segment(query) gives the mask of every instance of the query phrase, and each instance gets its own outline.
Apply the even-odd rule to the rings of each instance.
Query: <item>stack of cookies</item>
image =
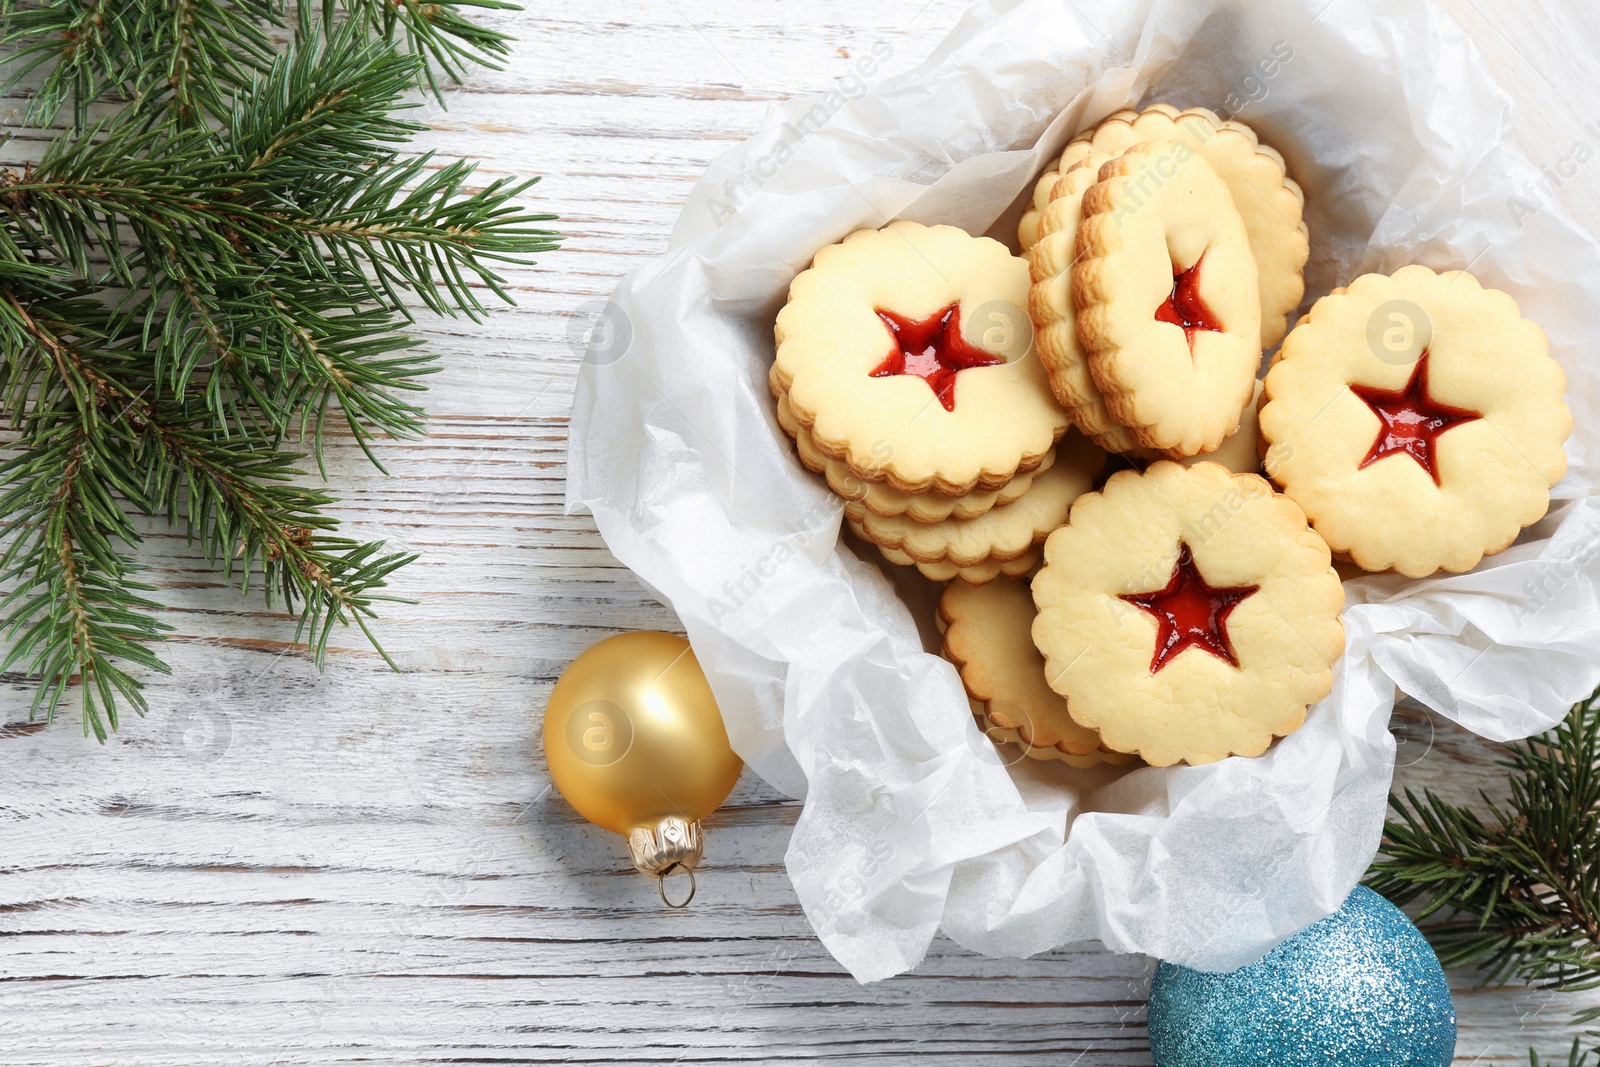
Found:
[[[850,529],[896,563],[914,566],[931,579],[979,582],[1031,572],[1040,561],[1038,545],[1065,520],[1073,500],[1090,489],[1105,465],[1105,454],[1077,433],[1067,437],[1070,424],[1031,349],[1026,307],[1030,282],[1027,264],[998,242],[949,227],[897,222],[880,231],[859,231],[818,253],[811,268],[797,276],[776,325],[777,355],[769,377],[780,425],[795,441],[799,458],[844,500]]]
[[[1259,368],[1261,352],[1277,344],[1304,293],[1303,268],[1310,252],[1300,188],[1287,176],[1282,156],[1259,143],[1251,129],[1202,109],[1180,112],[1161,104],[1141,113],[1121,112],[1068,146],[1056,168],[1041,176],[1018,231],[1031,268],[1030,312],[1037,325],[1037,349],[1055,394],[1078,427],[1104,449],[1134,457],[1178,459],[1215,450],[1238,429]]]
[[[1414,576],[1472,568],[1546,513],[1571,427],[1562,374],[1542,334],[1504,293],[1483,288],[1472,275],[1413,266],[1334,289],[1284,337],[1303,296],[1309,242],[1301,193],[1280,156],[1240,122],[1162,105],[1114,115],[1073,142],[1040,180],[1018,231],[1025,258],[954,228],[898,222],[824,248],[795,282],[776,326],[777,354],[770,376],[778,417],[803,462],[843,498],[849,528],[890,560],[947,583],[938,606],[944,654],[958,669],[982,728],[995,740],[1068,765],[1198,763],[1263,753],[1328,693],[1343,644],[1341,582],[1331,563]],[[1282,343],[1264,381],[1257,381],[1262,353]]]

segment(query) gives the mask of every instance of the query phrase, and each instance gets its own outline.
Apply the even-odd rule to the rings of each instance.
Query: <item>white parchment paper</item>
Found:
[[[974,8],[922,67],[867,89],[866,80],[890,49],[876,46],[833,94],[780,105],[754,137],[717,161],[693,190],[666,254],[620,282],[579,379],[571,427],[569,509],[588,508],[613,552],[679,613],[717,694],[734,746],[762,778],[805,801],[786,862],[806,914],[828,949],[861,981],[914,967],[938,930],[980,953],[1022,956],[1083,939],[1211,970],[1241,966],[1340,904],[1375,854],[1396,753],[1388,727],[1396,686],[1472,730],[1500,741],[1544,730],[1600,679],[1600,508],[1592,495],[1600,465],[1600,247],[1559,212],[1545,174],[1507,144],[1511,105],[1461,31],[1421,0],[1132,0],[1081,13],[1068,0],[997,0]],[[975,728],[955,670],[927,650],[930,585],[840,543],[840,504],[793,458],[766,390],[774,318],[790,281],[820,246],[899,217],[1011,238],[1023,195],[1072,134],[1119,108],[1158,100],[1237,115],[1283,152],[1306,193],[1312,244],[1307,303],[1360,273],[1414,262],[1473,271],[1544,327],[1570,378],[1571,468],[1547,519],[1473,573],[1416,581],[1376,575],[1347,583],[1347,647],[1332,695],[1266,756],[1202,766],[1086,774],[1027,761],[1009,767]]]

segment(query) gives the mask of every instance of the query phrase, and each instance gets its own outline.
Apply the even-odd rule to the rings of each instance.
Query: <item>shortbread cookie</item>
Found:
[[[1263,381],[1257,380],[1250,400],[1241,412],[1237,429],[1214,451],[1184,458],[1178,461],[1187,466],[1206,461],[1219,463],[1232,473],[1259,473],[1262,465],[1259,431],[1259,402],[1263,389]]]
[[[1012,503],[1027,491],[1036,475],[1048,469],[1055,462],[1055,450],[1047,453],[1036,472],[1018,475],[1002,489],[951,497],[936,493],[907,494],[884,482],[870,482],[856,476],[845,463],[828,457],[817,447],[810,434],[795,418],[786,395],[780,393],[776,400],[779,425],[795,440],[798,457],[808,469],[823,476],[832,491],[843,499],[846,513],[859,522],[865,514],[904,515],[917,523],[937,523],[951,518],[968,519],[979,517],[995,507]]]
[[[1047,661],[1046,678],[1080,724],[1098,730],[1108,748],[1137,753],[1153,765],[1209,763],[1231,754],[1254,756],[1302,724],[1308,705],[1329,694],[1333,665],[1343,648],[1342,589],[1325,543],[1309,528],[1299,507],[1257,475],[1234,475],[1212,462],[1188,467],[1162,460],[1143,472],[1114,473],[1102,491],[1079,498],[1067,525],[1050,536],[1044,548],[1046,562],[1031,586],[1039,612],[1031,634]]]
[[[1366,274],[1341,291],[1320,299],[1287,339],[1266,380],[1261,422],[1268,472],[1300,504],[1331,548],[1368,570],[1394,569],[1409,577],[1469,569],[1512,544],[1521,529],[1545,516],[1551,489],[1566,473],[1563,443],[1571,431],[1572,417],[1563,400],[1565,372],[1549,355],[1544,331],[1523,317],[1513,299],[1459,270],[1440,274],[1414,264],[1389,276]]]
[[[1123,766],[1136,762],[1139,757],[1129,754],[1116,752],[1102,746],[1093,752],[1082,756],[1063,752],[1056,748],[1042,748],[1030,745],[1022,740],[1018,731],[1001,729],[993,724],[982,710],[982,706],[969,701],[974,707],[974,712],[979,730],[996,745],[1011,744],[1020,748],[1025,756],[1033,759],[1060,762],[1079,769],[1085,769],[1102,765]]]
[[[1071,281],[1080,340],[1111,417],[1129,429],[1137,443],[1175,458],[1215,450],[1235,427],[1252,389],[1259,362],[1259,303],[1255,267],[1244,227],[1228,191],[1203,156],[1183,142],[1140,143],[1101,169],[1098,181],[1085,192]]]
[[[863,515],[859,524],[865,537],[879,546],[892,549],[922,564],[949,563],[959,567],[971,567],[987,561],[1006,562],[1028,553],[1066,520],[1074,499],[1089,491],[1105,467],[1105,454],[1081,436],[1073,433],[1060,444],[1056,463],[1045,473],[1036,475],[1028,492],[1015,502],[970,520],[948,520],[934,524],[919,524],[903,516]]]
[[[1052,752],[1075,757],[1083,767],[1103,762],[1100,734],[1077,723],[1068,713],[1065,700],[1046,684],[1043,659],[1032,642],[1031,629],[1036,612],[1027,582],[1002,577],[981,587],[953,581],[940,596],[938,610],[944,637],[942,654],[957,667],[967,692],[986,722],[1032,754]]]
[[[1121,111],[1068,145],[1055,170],[1045,173],[1036,186],[1033,207],[1025,214],[1018,230],[1025,253],[1042,230],[1041,219],[1058,180],[1091,153],[1115,157],[1135,144],[1158,140],[1184,141],[1199,151],[1228,187],[1247,230],[1252,253],[1257,264],[1261,309],[1260,347],[1270,349],[1284,337],[1288,319],[1304,297],[1303,271],[1309,255],[1309,236],[1303,217],[1304,196],[1299,186],[1288,176],[1282,155],[1259,142],[1253,130],[1236,120],[1223,120],[1207,109],[1191,108],[1181,112],[1165,104],[1156,104],[1141,112]]]
[[[1003,576],[1017,577],[1027,574],[1037,566],[1041,558],[1039,550],[1035,548],[1014,559],[1002,561],[989,560],[972,566],[960,567],[948,562],[932,563],[920,563],[899,551],[881,546],[875,546],[887,561],[902,566],[914,566],[925,577],[938,582],[946,582],[958,579],[973,585],[981,585]],[[847,526],[857,538],[868,544],[872,543],[858,522],[846,519]]]
[[[998,242],[946,226],[927,227],[902,220],[878,231],[860,230],[817,253],[813,266],[796,277],[776,324],[777,355],[770,377],[775,391],[787,392],[795,416],[825,455],[845,462],[864,481],[885,481],[905,493],[936,492],[951,496],[1002,488],[1018,474],[1033,471],[1070,424],[1032,351],[1027,305],[1028,267]]]
[[[1070,290],[1083,195],[1097,181],[1098,169],[1112,157],[1093,153],[1061,175],[1038,222],[1039,238],[1028,253],[1032,283],[1028,308],[1036,329],[1035,343],[1039,357],[1046,370],[1052,390],[1077,427],[1103,450],[1143,458],[1152,456],[1125,427],[1115,422],[1093,377],[1078,336],[1076,311]]]
[[[1025,256],[1036,243],[1041,234],[1043,212],[1051,200],[1056,186],[1062,176],[1059,161],[1051,163],[1050,168],[1043,172],[1036,181],[1031,201],[1018,223],[1018,245]]]
[[[777,396],[777,411],[779,424],[795,440],[798,457],[809,470],[823,475],[830,489],[843,499],[846,513],[859,522],[865,514],[904,515],[917,523],[938,523],[952,518],[967,519],[979,517],[995,507],[1012,503],[1029,489],[1034,477],[1048,469],[1055,461],[1056,451],[1049,451],[1034,472],[1018,475],[999,490],[979,491],[956,497],[935,493],[908,494],[885,482],[873,482],[860,478],[843,462],[829,458],[817,447],[809,432],[795,418],[785,393]]]

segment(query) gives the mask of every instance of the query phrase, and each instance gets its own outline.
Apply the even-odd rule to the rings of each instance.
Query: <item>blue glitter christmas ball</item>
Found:
[[[1340,910],[1289,939],[1262,960],[1230,974],[1205,973],[1162,962],[1152,984],[1148,1014],[1150,1042],[1156,1067],[1447,1067],[1452,1062],[1456,1038],[1456,1019],[1448,984],[1434,951],[1404,913],[1373,891],[1358,886]]]

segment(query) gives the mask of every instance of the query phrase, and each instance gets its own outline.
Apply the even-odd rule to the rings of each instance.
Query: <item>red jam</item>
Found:
[[[1258,586],[1212,588],[1199,573],[1188,544],[1181,544],[1178,562],[1168,583],[1163,589],[1147,593],[1122,595],[1121,599],[1140,607],[1155,618],[1159,627],[1150,670],[1154,675],[1187,648],[1201,648],[1238,668],[1239,663],[1227,634],[1226,619],[1237,604],[1258,591]]]
[[[911,320],[892,312],[877,308],[877,313],[888,329],[895,348],[870,375],[874,378],[913,375],[926,381],[947,411],[953,411],[955,404],[954,388],[957,375],[961,370],[1003,364],[1004,359],[967,342],[961,333],[959,304],[952,304],[922,320]]]
[[[1171,294],[1155,313],[1156,320],[1177,325],[1183,328],[1188,342],[1192,350],[1195,334],[1200,331],[1222,332],[1223,328],[1199,292],[1199,277],[1204,255],[1190,267],[1183,271],[1173,264],[1174,284]]]
[[[1367,404],[1380,420],[1380,428],[1374,443],[1359,467],[1364,468],[1391,455],[1403,453],[1414,459],[1432,478],[1437,486],[1440,481],[1436,463],[1436,443],[1439,436],[1453,427],[1482,418],[1479,413],[1433,402],[1428,396],[1427,377],[1428,350],[1424,350],[1406,386],[1398,391],[1388,391],[1369,386],[1351,384],[1350,389]]]

